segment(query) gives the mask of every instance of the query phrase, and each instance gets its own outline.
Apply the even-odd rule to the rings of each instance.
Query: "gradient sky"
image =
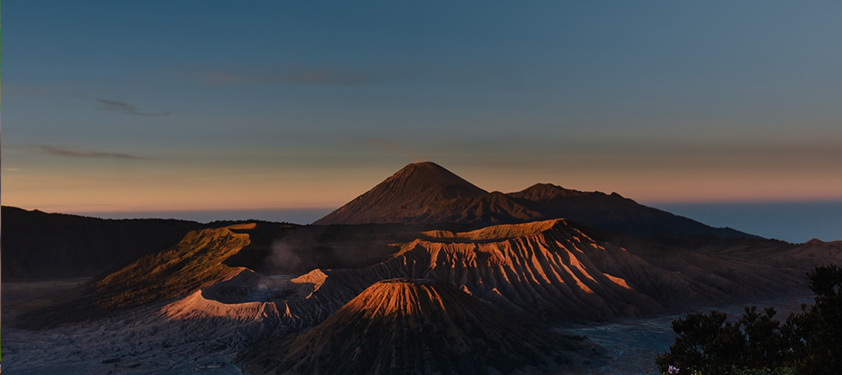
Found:
[[[710,202],[842,200],[842,1],[738,1],[395,2],[61,1],[9,1],[3,7],[6,36],[3,87],[2,204],[60,212],[81,212],[338,207],[413,161],[433,160],[487,190],[516,191],[540,181],[575,189],[615,192],[642,202]]]

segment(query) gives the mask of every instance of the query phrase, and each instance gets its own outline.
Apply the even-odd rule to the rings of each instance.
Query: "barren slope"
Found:
[[[476,197],[487,193],[486,192],[438,165],[430,162],[410,164],[365,193],[314,223],[319,225],[336,224],[399,223],[410,223],[403,219],[421,216],[429,206],[438,202],[454,199]]]
[[[372,283],[382,279],[402,277],[436,279],[458,287],[507,311],[522,312],[532,316],[565,318],[602,319],[624,316],[638,316],[651,313],[675,310],[681,306],[716,303],[770,296],[785,289],[802,286],[801,277],[764,264],[679,249],[672,253],[646,253],[644,258],[624,248],[595,240],[563,219],[521,224],[491,226],[473,232],[455,233],[444,231],[426,232],[422,238],[404,245],[401,252],[385,262],[358,270],[325,270],[328,276],[315,296],[329,300],[348,299]]]
[[[176,220],[150,219],[112,220],[61,214],[50,214],[38,211],[28,211],[13,207],[3,206],[2,245],[3,252],[2,273],[3,280],[22,279],[49,279],[73,277],[92,277],[110,269],[115,269],[143,255],[163,250],[177,243],[188,231],[199,229],[202,225],[195,222]]]
[[[421,233],[418,239],[404,244],[390,259],[367,267],[352,269],[318,269],[304,276],[280,281],[250,272],[209,287],[165,308],[165,314],[172,319],[219,318],[239,320],[269,320],[290,328],[304,327],[319,322],[371,285],[381,280],[396,278],[424,278],[437,280],[454,286],[506,312],[551,320],[562,319],[590,320],[640,316],[661,312],[676,311],[687,307],[749,300],[778,295],[804,286],[800,269],[780,269],[758,261],[668,247],[634,247],[635,251],[593,239],[565,220],[550,220],[530,223],[492,226],[469,232],[435,230]]]
[[[581,225],[643,238],[677,238],[689,236],[711,236],[725,238],[755,238],[757,237],[728,228],[714,228],[684,217],[639,204],[616,193],[609,195],[599,192],[584,192],[567,189],[550,184],[537,184],[519,192],[504,194],[497,192],[489,193],[473,185],[434,163],[427,162],[410,164],[369,191],[314,223],[318,225],[386,223],[403,224],[435,224],[458,223],[479,226],[561,218],[575,222]]]
[[[248,244],[248,235],[235,233],[227,228],[207,229],[189,232],[178,244],[167,250],[142,257],[117,271],[88,285],[76,295],[68,296],[65,302],[26,314],[19,318],[19,325],[29,328],[44,328],[65,323],[93,319],[113,315],[127,309],[186,295],[193,291],[232,277],[244,269],[225,266],[222,262]]]
[[[256,345],[242,356],[247,371],[254,374],[452,374],[477,374],[495,371],[507,374],[517,370],[533,370],[540,372],[551,369],[559,371],[559,365],[582,364],[584,348],[572,339],[548,334],[505,318],[492,308],[450,285],[428,280],[398,279],[378,282],[367,289],[316,327],[293,339],[275,338]]]
[[[517,202],[530,209],[540,212],[547,218],[565,218],[581,225],[643,238],[678,238],[690,236],[710,236],[724,238],[760,238],[729,228],[714,228],[688,218],[639,204],[616,193],[608,195],[600,192],[584,192],[572,190],[549,184],[537,184],[520,192],[506,194]]]

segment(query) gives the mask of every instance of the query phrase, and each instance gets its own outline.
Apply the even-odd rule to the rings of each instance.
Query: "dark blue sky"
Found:
[[[4,89],[3,204],[58,211],[103,211],[335,207],[355,197],[411,161],[433,160],[488,190],[515,191],[539,181],[582,190],[615,191],[644,202],[840,200],[842,189],[842,3],[829,1],[585,2],[352,2],[86,1],[18,1],[5,4]]]

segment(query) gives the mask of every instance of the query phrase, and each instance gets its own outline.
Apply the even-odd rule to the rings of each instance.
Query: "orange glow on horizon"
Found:
[[[122,212],[293,209],[338,208],[387,178],[391,173],[382,169],[367,169],[355,174],[346,171],[309,171],[298,179],[268,176],[248,180],[220,179],[213,176],[195,176],[175,180],[169,176],[106,176],[102,177],[62,176],[26,176],[4,172],[2,180],[2,204],[58,212]],[[842,176],[822,176],[814,173],[790,174],[786,179],[775,173],[746,173],[742,171],[702,173],[690,171],[673,172],[637,170],[596,171],[582,170],[561,173],[545,170],[514,170],[504,174],[488,169],[458,167],[450,170],[487,191],[515,192],[539,182],[548,182],[570,189],[589,191],[616,192],[625,197],[644,203],[764,202],[842,200]]]

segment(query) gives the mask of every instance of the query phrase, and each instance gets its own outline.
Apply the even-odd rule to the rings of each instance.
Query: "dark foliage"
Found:
[[[816,303],[811,306],[802,306],[802,313],[792,315],[788,320],[789,338],[793,348],[792,362],[805,374],[832,374],[842,372],[842,268],[833,265],[825,267],[818,267],[808,274],[810,281],[810,287],[816,295]]]
[[[670,365],[680,368],[682,373],[697,371],[703,374],[734,374],[742,370],[781,369],[795,369],[798,374],[827,374],[838,373],[842,367],[842,268],[832,265],[817,267],[809,273],[810,287],[817,297],[813,306],[802,305],[801,313],[793,314],[784,322],[774,319],[776,312],[773,308],[767,308],[761,313],[754,307],[747,307],[741,318],[735,322],[728,322],[725,313],[715,311],[704,313],[690,313],[672,323],[673,329],[679,336],[668,352],[657,357],[656,364],[662,373],[667,373]]]

